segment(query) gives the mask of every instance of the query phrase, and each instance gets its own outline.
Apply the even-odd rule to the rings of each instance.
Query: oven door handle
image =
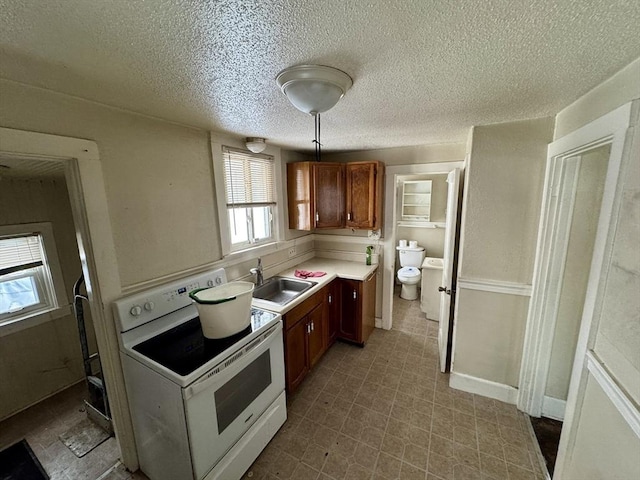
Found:
[[[281,322],[273,327],[256,339],[244,346],[242,350],[231,355],[198,381],[185,389],[183,395],[186,400],[198,394],[207,389],[218,381],[220,374],[233,364],[237,362],[249,363],[267,350],[273,341],[277,340],[278,334],[281,330]],[[241,352],[243,354],[238,356]]]

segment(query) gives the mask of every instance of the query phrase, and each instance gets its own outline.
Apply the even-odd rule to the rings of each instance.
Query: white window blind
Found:
[[[23,270],[43,265],[43,256],[40,235],[36,234],[6,238],[0,238],[0,275],[4,275]]]
[[[275,165],[273,156],[252,153],[225,147],[223,147],[224,169],[227,207],[253,207],[275,205],[276,201],[275,188]]]

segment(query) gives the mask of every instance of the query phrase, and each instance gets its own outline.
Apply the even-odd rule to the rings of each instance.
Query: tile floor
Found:
[[[448,388],[448,375],[438,372],[437,323],[425,320],[417,302],[404,301],[396,296],[394,300],[394,325],[391,331],[375,330],[364,349],[337,342],[325,355],[289,402],[288,420],[243,478],[248,479],[336,480],[349,479],[400,479],[445,480],[455,479],[536,480],[545,478],[540,466],[538,452],[526,417],[510,405]],[[23,438],[27,439],[52,480],[147,480],[142,473],[130,474],[118,461],[119,449],[113,436],[83,458],[78,458],[59,441],[58,435],[83,418],[84,385],[80,384],[0,424],[0,449]]]
[[[425,320],[417,302],[404,301],[396,296],[394,300],[394,325],[391,331],[375,330],[364,349],[338,342],[330,349],[291,399],[286,423],[244,477],[248,480],[286,478],[298,480],[315,479],[398,479],[443,480],[456,479],[536,480],[545,479],[527,418],[511,405],[451,389],[448,385],[448,375],[438,372],[437,323]]]
[[[111,480],[130,479],[143,480],[147,477],[127,473],[118,462],[120,452],[116,439],[111,437],[81,458],[76,457],[57,437],[86,417],[83,401],[87,396],[85,383],[80,383],[0,423],[0,450],[26,437],[26,439],[42,465],[52,480],[86,480],[107,479]]]

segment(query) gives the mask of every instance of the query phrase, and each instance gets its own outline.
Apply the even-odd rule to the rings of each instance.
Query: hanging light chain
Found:
[[[316,160],[318,163],[321,159],[321,148],[322,144],[320,143],[321,123],[320,118],[320,114],[318,113],[314,115],[315,125],[315,139],[312,141],[315,145],[315,154]]]

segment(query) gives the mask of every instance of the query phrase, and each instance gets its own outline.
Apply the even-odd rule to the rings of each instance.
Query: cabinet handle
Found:
[[[316,222],[319,222],[319,214],[320,213],[316,212],[315,217]]]
[[[329,294],[328,299],[328,303],[331,304],[332,304],[332,296],[333,295]]]
[[[353,298],[354,300],[357,299],[357,292],[355,289],[353,292]]]
[[[347,220],[350,221],[351,221],[351,213],[347,213]]]
[[[314,324],[315,323],[311,322],[311,332],[315,331],[314,330]]]

